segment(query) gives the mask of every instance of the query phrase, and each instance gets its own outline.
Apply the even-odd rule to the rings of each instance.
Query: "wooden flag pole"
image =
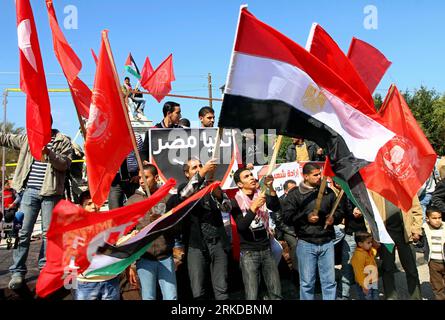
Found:
[[[126,105],[123,99],[122,94],[119,94],[128,130],[129,130],[131,142],[132,142],[133,148],[137,161],[140,170],[142,174],[141,175],[144,182],[146,192],[148,197],[151,195],[145,175],[143,173],[143,167],[136,141],[133,129],[130,122]],[[113,72],[117,89],[119,93],[121,93],[120,84],[113,57],[111,49],[108,38],[108,30],[103,30],[102,35],[108,55],[113,67]]]
[[[281,135],[280,134],[277,138],[277,139],[273,148],[273,152],[271,160],[270,160],[268,169],[266,173],[265,177],[270,176],[273,171],[275,167],[278,154],[280,148],[282,143],[282,140],[283,136]],[[266,191],[266,187],[265,184],[261,191],[261,194],[264,195]]]
[[[331,210],[329,215],[326,217],[328,218],[332,217],[334,214],[344,194],[344,190],[342,189],[338,195],[334,204]],[[324,229],[328,228],[327,227],[327,224],[326,223]]]
[[[380,108],[377,113],[380,114],[385,110],[388,104],[388,102],[392,96],[394,92],[395,88],[395,85],[393,84],[392,83],[385,98]]]
[[[224,128],[218,127],[217,132],[215,144],[214,149],[212,153],[212,159],[219,159],[219,153],[220,145],[222,137],[224,130]],[[214,172],[213,172],[209,174],[209,181],[213,181],[214,179]]]
[[[319,190],[316,200],[314,209],[312,212],[316,215],[318,216],[318,213],[320,209],[321,205],[321,203],[325,189],[326,189],[327,181],[327,176],[323,176],[321,184]]]

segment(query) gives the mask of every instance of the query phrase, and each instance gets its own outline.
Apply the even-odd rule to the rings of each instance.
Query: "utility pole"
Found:
[[[213,107],[212,90],[212,86],[211,73],[208,73],[208,82],[209,98],[209,104],[210,108],[214,109],[213,108]]]

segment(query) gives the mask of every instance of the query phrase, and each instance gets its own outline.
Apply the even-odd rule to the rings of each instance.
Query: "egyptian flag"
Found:
[[[128,72],[138,79],[142,78],[139,70],[130,52],[125,63],[125,68],[127,72]]]
[[[361,200],[369,202],[366,189],[358,172],[361,168],[374,161],[379,149],[395,135],[384,127],[378,114],[367,115],[359,111],[370,108],[367,102],[341,78],[323,63],[303,48],[282,34],[255,18],[247,9],[243,8],[240,14],[239,25],[225,89],[224,98],[218,127],[244,129],[249,128],[276,129],[278,134],[289,136],[300,136],[313,141],[326,150],[332,162],[332,167],[336,175],[349,183],[352,190]],[[364,214],[373,230],[378,234],[370,204]]]
[[[242,9],[236,41],[228,76],[219,123],[219,127],[244,129],[249,128],[277,129],[277,133],[289,136],[301,136],[313,141],[328,151],[335,173],[347,181],[361,167],[374,160],[379,149],[395,135],[377,121],[378,115],[364,115],[358,106],[368,108],[366,101],[330,69],[303,48],[282,34],[257,19],[246,8]]]

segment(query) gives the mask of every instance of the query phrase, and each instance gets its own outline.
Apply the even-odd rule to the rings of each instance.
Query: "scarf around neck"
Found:
[[[250,208],[254,200],[259,197],[260,193],[257,189],[252,198],[252,199],[248,196],[240,189],[237,193],[236,192],[235,198],[242,212],[243,216],[244,217],[247,213],[247,212]],[[260,219],[261,219],[266,230],[269,232],[269,215],[266,208],[266,205],[263,205],[262,207],[257,210],[255,220]]]

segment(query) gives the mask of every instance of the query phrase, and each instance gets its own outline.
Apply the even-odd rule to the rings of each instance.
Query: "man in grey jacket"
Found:
[[[0,145],[11,149],[20,150],[18,161],[13,180],[13,188],[19,192],[23,191],[23,193],[20,209],[24,214],[24,219],[22,228],[19,232],[19,241],[17,249],[13,249],[13,264],[9,269],[12,274],[11,280],[9,284],[9,289],[18,289],[23,285],[24,279],[27,271],[26,262],[29,250],[30,240],[40,210],[42,215],[42,244],[40,252],[38,265],[40,270],[44,267],[46,260],[45,254],[46,248],[46,234],[49,226],[53,208],[62,197],[64,190],[65,175],[71,164],[72,152],[72,145],[70,139],[62,134],[58,130],[52,129],[52,140],[42,150],[42,159],[39,161],[34,159],[30,152],[27,135],[0,133]]]

